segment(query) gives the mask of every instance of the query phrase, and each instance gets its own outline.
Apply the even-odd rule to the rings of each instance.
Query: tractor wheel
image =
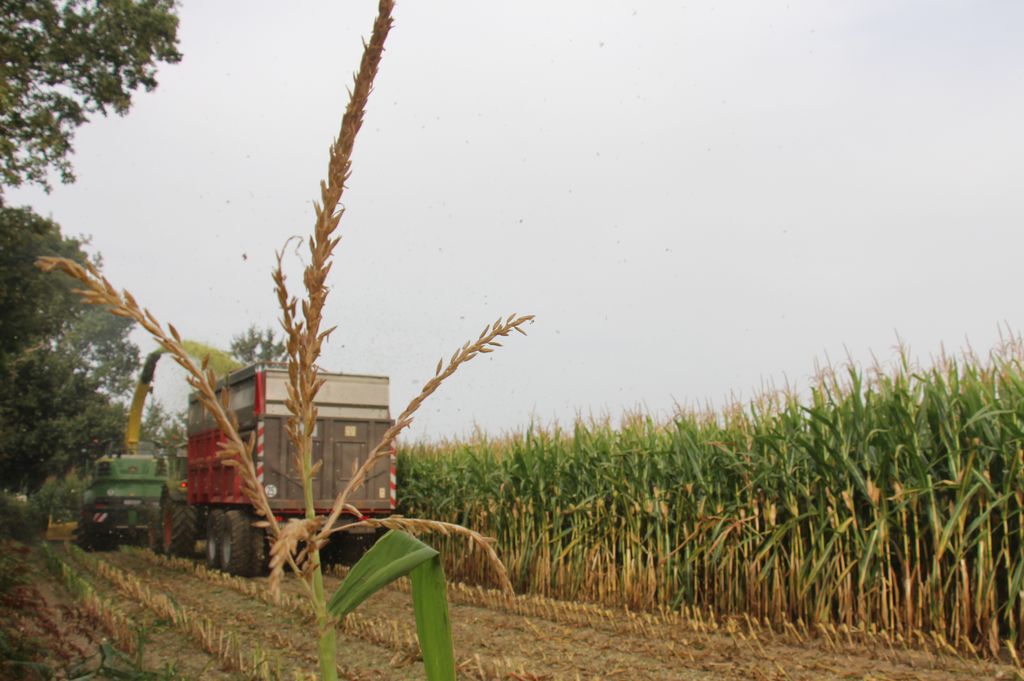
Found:
[[[147,528],[147,548],[158,555],[164,553],[162,507],[150,518]]]
[[[250,527],[252,520],[246,512],[239,510],[228,510],[225,515],[220,530],[220,540],[218,548],[220,555],[220,569],[230,574],[241,576],[250,576],[252,560],[252,541],[251,534],[255,528]]]
[[[84,544],[79,544],[87,551],[110,551],[117,548],[118,542],[116,537],[106,532],[90,532],[85,535]]]
[[[160,542],[163,553],[176,556],[193,556],[197,531],[197,512],[195,507],[163,497],[160,511],[161,527]]]
[[[84,551],[92,551],[94,548],[94,538],[93,533],[89,532],[85,527],[80,526],[77,531],[75,542],[78,547]]]
[[[207,542],[206,549],[206,564],[208,568],[220,569],[220,546],[223,534],[222,528],[226,521],[225,513],[221,510],[213,510],[209,512],[206,523],[206,538]]]

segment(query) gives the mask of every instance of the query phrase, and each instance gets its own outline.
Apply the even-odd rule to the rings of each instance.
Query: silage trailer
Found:
[[[195,394],[190,395],[187,417],[188,444],[180,479],[168,483],[161,498],[159,522],[153,549],[176,555],[191,555],[198,541],[205,540],[207,565],[244,577],[259,574],[266,568],[268,548],[264,530],[253,525],[258,519],[243,492],[237,468],[225,465],[217,450],[224,437],[209,412]],[[328,512],[336,498],[381,440],[392,423],[389,408],[389,382],[386,377],[336,373],[320,373],[323,383],[315,400],[318,414],[313,434],[312,464],[323,462],[314,480],[314,504],[319,514]],[[239,433],[244,441],[255,434],[254,462],[258,478],[279,523],[305,515],[301,475],[295,462],[295,449],[286,432],[288,367],[278,363],[256,363],[230,373],[217,384],[218,398],[227,389],[227,407],[237,420]],[[381,459],[348,500],[366,518],[392,515],[397,503],[394,453]],[[347,541],[364,544],[376,533],[366,532]],[[345,520],[349,523],[357,518],[350,515]]]

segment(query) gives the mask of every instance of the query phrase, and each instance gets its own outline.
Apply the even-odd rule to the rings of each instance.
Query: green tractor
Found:
[[[152,516],[159,511],[159,502],[166,478],[167,459],[156,455],[137,454],[104,456],[95,463],[93,481],[84,493],[76,540],[83,549],[90,550],[112,548],[121,543],[144,544],[147,539]]]
[[[102,457],[94,463],[92,482],[84,493],[79,523],[76,532],[76,543],[86,550],[109,549],[121,543],[143,544],[147,542],[154,516],[159,513],[160,499],[169,478],[178,474],[172,458],[155,451],[150,447],[140,447],[139,439],[143,406],[150,389],[160,352],[154,352],[148,356],[134,394],[125,435],[124,450],[119,453]]]

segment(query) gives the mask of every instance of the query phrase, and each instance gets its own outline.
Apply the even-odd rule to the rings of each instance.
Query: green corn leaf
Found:
[[[423,562],[410,573],[416,625],[427,677],[431,681],[454,681],[456,677],[453,646],[447,599],[445,575],[438,555]]]
[[[351,612],[368,597],[394,580],[408,573],[412,583],[412,593],[417,631],[428,681],[455,681],[455,664],[444,573],[437,551],[405,532],[393,530],[385,534],[355,565],[328,603],[328,613],[341,617]]]
[[[333,616],[342,617],[351,612],[368,597],[394,580],[407,574],[423,562],[438,555],[437,551],[407,533],[395,530],[391,530],[375,543],[353,567],[344,581],[328,602],[328,612]]]

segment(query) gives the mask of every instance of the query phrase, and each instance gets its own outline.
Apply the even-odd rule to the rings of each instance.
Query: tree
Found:
[[[79,304],[70,279],[43,275],[32,265],[39,255],[59,254],[84,263],[88,257],[82,240],[63,237],[57,224],[26,209],[0,207],[0,489],[34,491],[49,475],[59,475],[96,457],[123,437],[126,415],[122,400],[131,390],[139,360],[139,350],[127,337],[134,323]]]
[[[62,315],[66,312],[76,312],[69,304],[73,300],[70,281],[64,278],[38,276],[32,264],[35,256],[41,253],[56,253],[80,262],[86,257],[81,240],[63,238],[56,224],[37,215],[29,209],[0,208],[0,366],[9,366],[12,356],[18,354],[45,339],[57,335],[63,323]]]
[[[260,330],[255,325],[251,325],[246,331],[233,337],[230,346],[231,355],[244,364],[264,361],[269,362],[283,361],[286,357],[286,348],[283,340],[275,341],[273,329],[269,327]]]
[[[141,427],[141,440],[154,443],[158,450],[171,451],[187,443],[186,420],[186,410],[172,412],[159,402],[154,401],[149,403]]]
[[[159,62],[176,63],[182,58],[176,47],[178,22],[173,0],[0,0],[0,145],[0,188],[34,182],[48,188],[47,170],[56,169],[64,183],[75,180],[68,156],[72,151],[73,132],[94,113],[123,115],[130,109],[132,93],[141,87],[149,91],[157,86],[156,69]]]

